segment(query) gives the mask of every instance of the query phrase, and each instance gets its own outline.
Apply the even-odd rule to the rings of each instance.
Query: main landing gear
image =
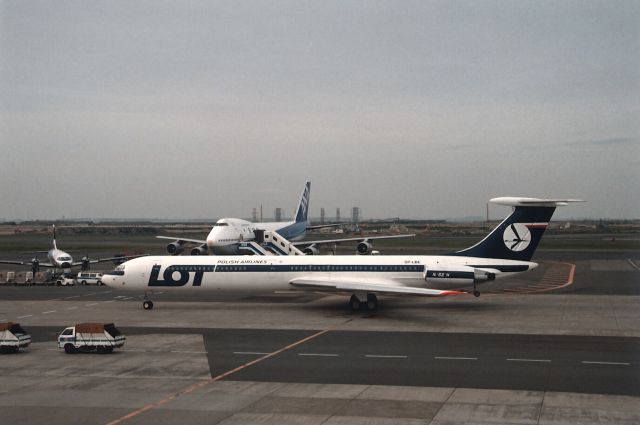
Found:
[[[473,290],[473,294],[475,297],[479,297],[480,296],[480,292],[477,288],[475,283],[474,281]]]
[[[352,295],[349,302],[349,306],[352,311],[358,311],[362,309],[366,309],[367,310],[372,311],[376,310],[378,303],[377,296],[370,293],[366,295],[366,302],[360,300],[356,294]]]

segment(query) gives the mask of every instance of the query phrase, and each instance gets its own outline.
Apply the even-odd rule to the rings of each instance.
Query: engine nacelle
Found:
[[[495,280],[495,273],[492,273],[466,266],[455,266],[449,267],[443,266],[445,267],[429,268],[424,272],[424,277],[427,282],[436,284],[439,283],[461,285],[470,285],[474,283],[480,283]]]
[[[208,249],[206,244],[203,244],[199,246],[192,249],[190,252],[191,255],[208,255]]]
[[[312,244],[304,249],[303,252],[306,255],[319,255],[319,250],[315,244]]]
[[[357,246],[356,252],[360,255],[364,255],[368,254],[372,251],[373,245],[368,241],[367,240],[360,242]]]
[[[170,243],[166,246],[166,250],[168,254],[173,255],[177,255],[183,252],[184,250],[184,245],[178,240],[175,241],[171,243]]]

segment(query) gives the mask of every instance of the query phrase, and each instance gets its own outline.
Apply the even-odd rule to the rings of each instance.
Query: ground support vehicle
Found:
[[[13,353],[17,352],[22,348],[26,348],[31,342],[31,337],[18,323],[6,322],[0,322],[0,352],[5,353]]]
[[[58,347],[65,350],[66,354],[71,354],[79,352],[85,352],[96,351],[101,354],[112,353],[114,349],[122,347],[124,345],[126,337],[115,327],[113,323],[104,324],[100,323],[81,323],[63,330],[58,337]]]

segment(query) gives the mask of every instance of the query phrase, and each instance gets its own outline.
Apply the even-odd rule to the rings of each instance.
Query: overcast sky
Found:
[[[266,216],[279,206],[290,216],[306,179],[312,180],[311,215],[316,217],[323,206],[330,218],[340,206],[344,218],[352,206],[361,206],[364,217],[407,217],[426,218],[483,216],[487,199],[498,196],[574,197],[589,201],[560,210],[556,217],[640,217],[640,1],[171,1],[60,1],[0,0],[0,218],[123,217],[178,218],[250,217],[252,208],[263,204]],[[493,207],[492,216],[506,215],[505,207]]]

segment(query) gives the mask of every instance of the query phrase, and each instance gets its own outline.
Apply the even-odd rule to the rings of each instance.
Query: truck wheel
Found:
[[[151,301],[147,300],[143,302],[143,307],[145,310],[149,310],[153,309],[153,302]]]
[[[97,284],[99,286],[103,285],[102,281],[98,281]]]
[[[73,344],[66,344],[64,347],[65,352],[68,354],[72,354],[76,353],[76,349]]]
[[[81,283],[82,285],[86,285],[87,283],[84,279]]]
[[[56,285],[59,286],[63,285],[62,284],[62,283],[59,279],[57,282],[56,280]]]

